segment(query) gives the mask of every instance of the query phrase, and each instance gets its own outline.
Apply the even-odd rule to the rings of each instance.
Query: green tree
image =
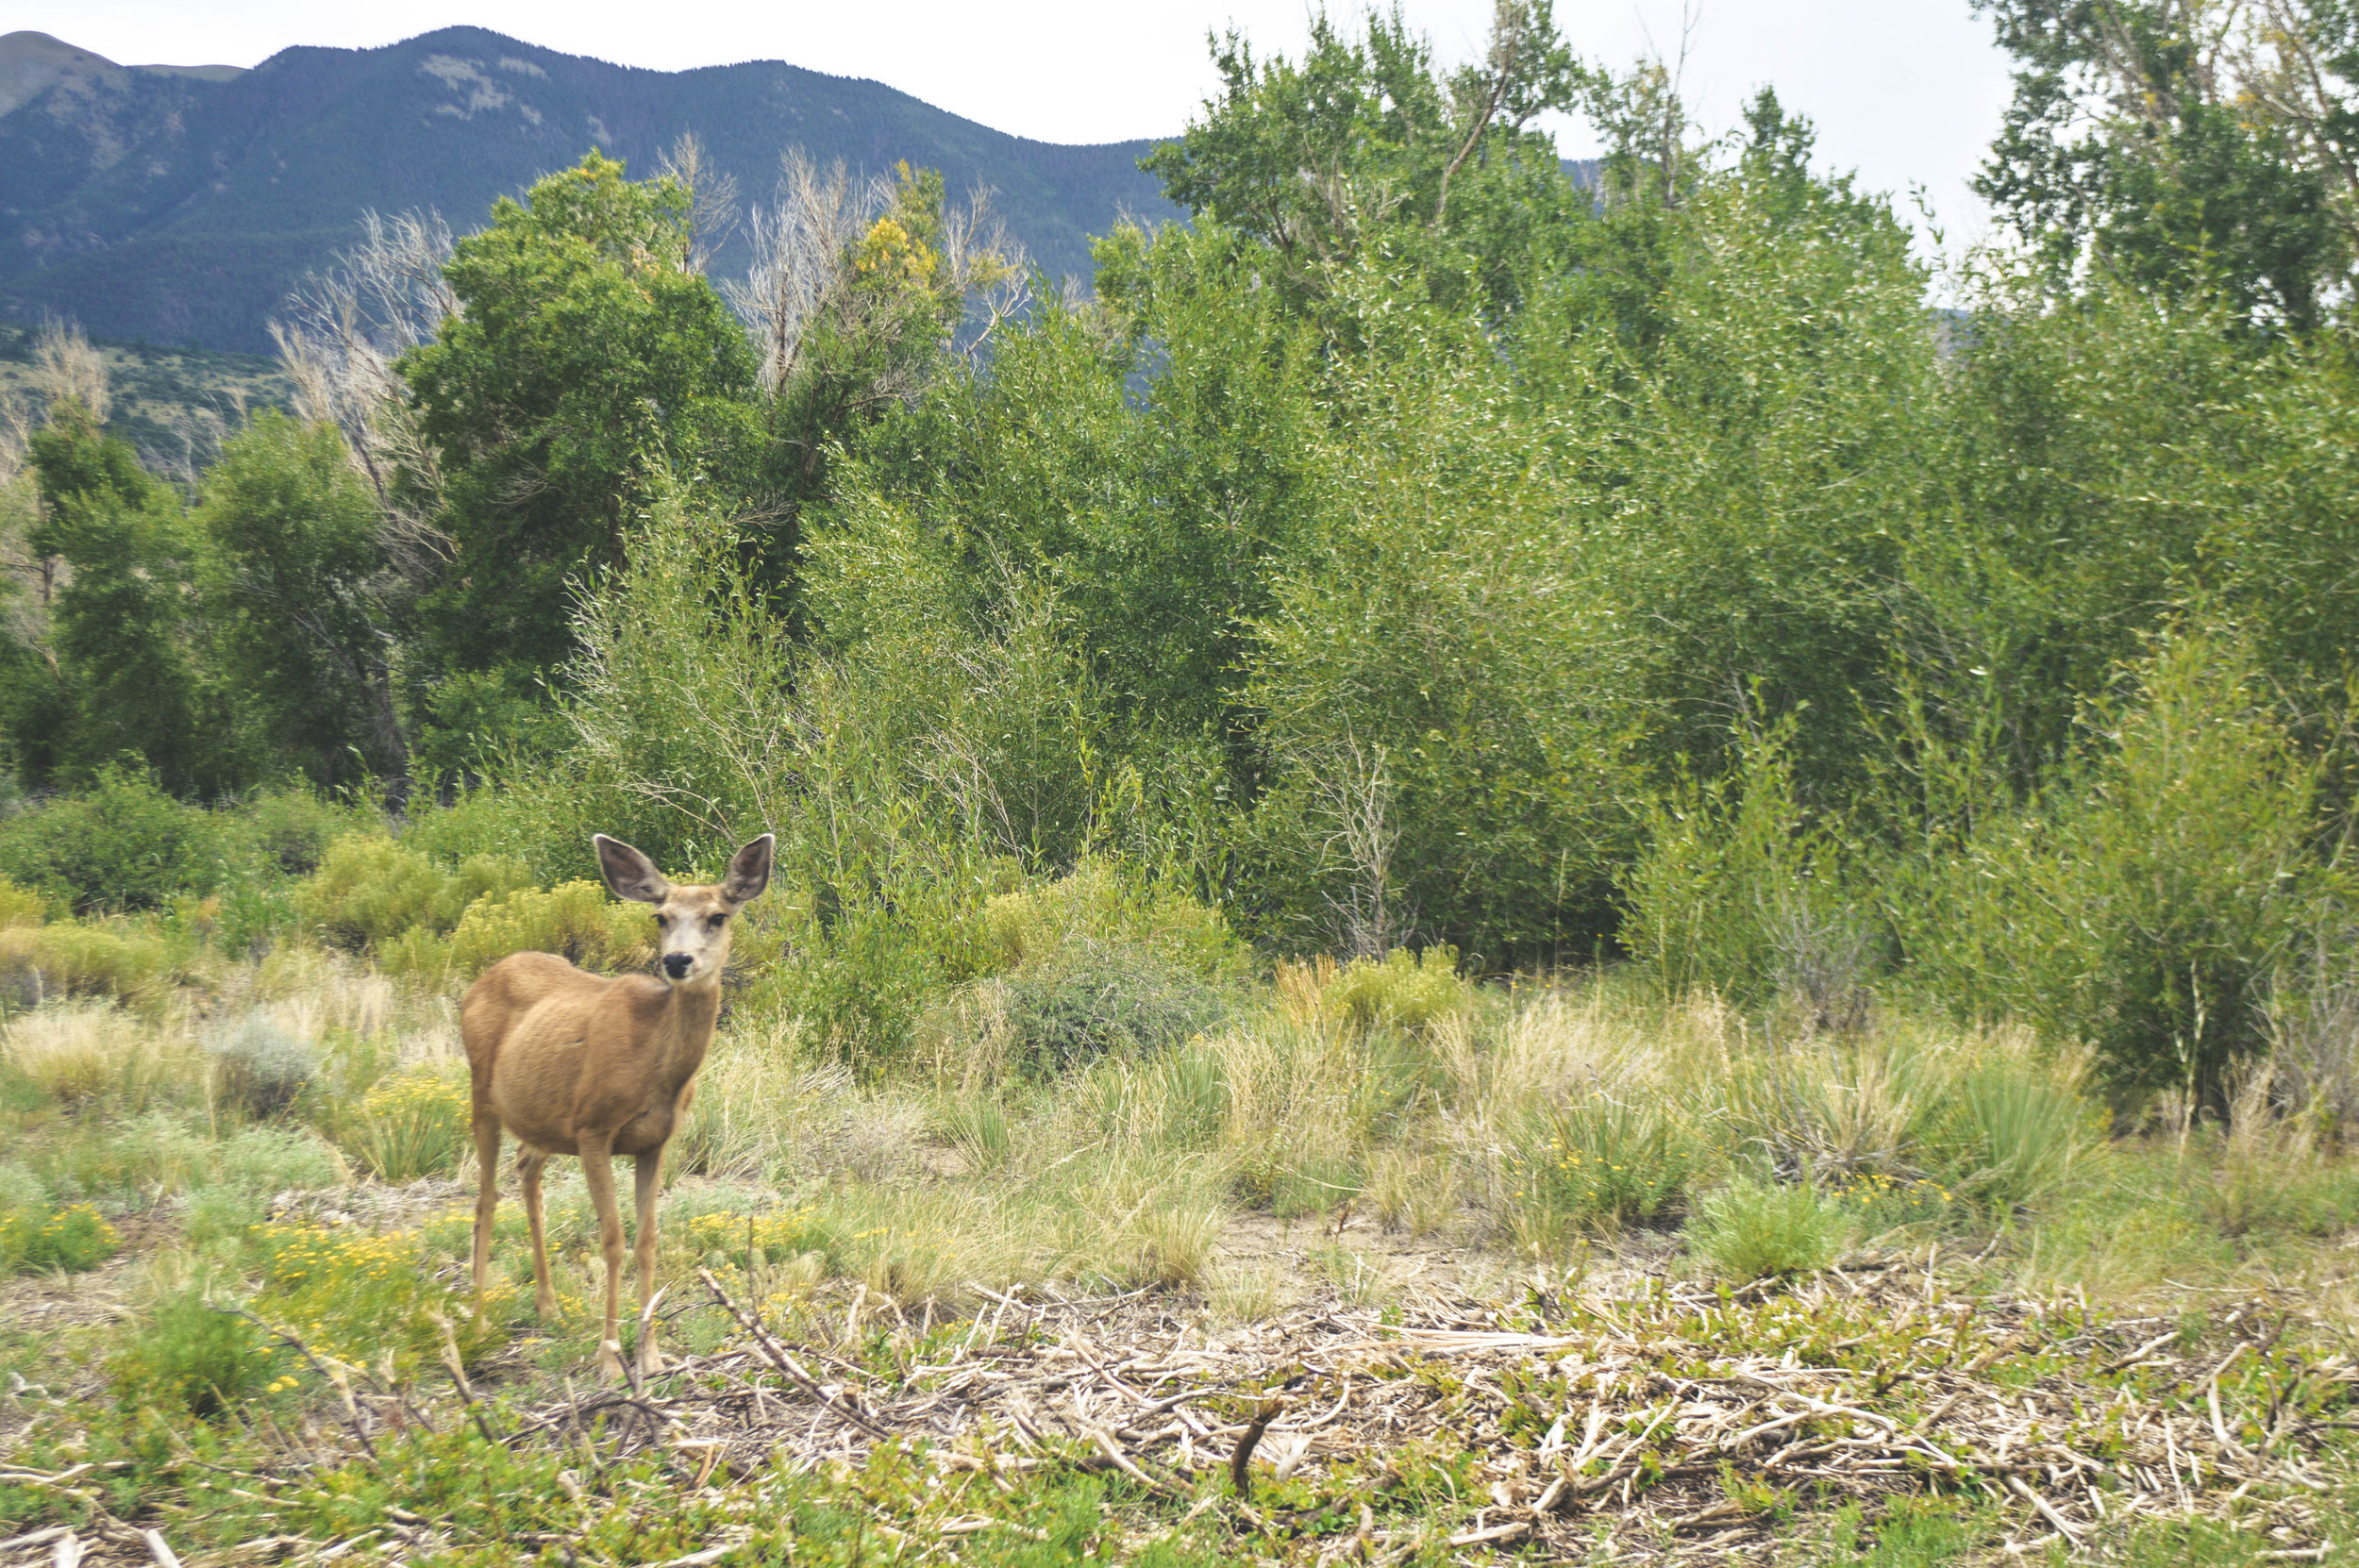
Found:
[[[2015,99],[1976,188],[2042,253],[2061,281],[2086,259],[2115,268],[2145,289],[2221,291],[2252,324],[2310,329],[2350,280],[2359,237],[2359,122],[2348,105],[2359,78],[2359,20],[2345,0],[2295,0],[2263,8],[2213,0],[1975,0],[2017,64]]]
[[[1269,292],[1248,284],[1261,249],[1223,230],[1196,234],[1174,226],[1153,238],[1128,227],[1100,243],[1100,301],[1081,309],[1046,301],[1026,330],[999,342],[987,373],[946,375],[927,397],[878,425],[843,476],[833,525],[813,538],[812,601],[830,638],[854,641],[871,630],[867,603],[894,600],[905,541],[939,560],[961,612],[986,621],[1022,601],[1008,592],[1011,578],[1035,576],[1048,586],[1088,656],[1096,682],[1131,730],[1208,736],[1244,723],[1233,700],[1251,617],[1271,609],[1272,566],[1309,527],[1317,505],[1313,338]]]
[[[169,790],[185,795],[234,785],[234,726],[225,696],[206,681],[197,583],[203,561],[203,535],[190,526],[177,493],[143,470],[128,443],[104,435],[85,408],[69,400],[53,407],[48,424],[32,437],[30,460],[39,477],[42,515],[29,539],[34,552],[61,563],[49,639],[59,693],[51,734],[19,736],[20,762],[36,782],[86,783],[101,767],[127,755],[144,759]]]
[[[675,179],[629,182],[621,164],[594,153],[577,167],[541,180],[523,201],[500,200],[487,228],[460,242],[443,271],[460,308],[435,339],[399,360],[440,462],[450,563],[420,607],[424,681],[463,677],[440,702],[430,699],[422,750],[438,769],[468,760],[488,715],[509,724],[532,702],[536,680],[572,652],[573,585],[618,563],[646,464],[658,459],[732,496],[746,492],[745,459],[757,450],[754,355],[742,325],[707,279],[692,269],[692,195]]]
[[[268,756],[293,764],[320,784],[350,783],[369,775],[397,782],[407,771],[407,753],[394,705],[394,578],[378,540],[376,498],[350,464],[340,434],[328,425],[306,425],[268,409],[227,443],[204,478],[202,500],[192,515],[212,542],[205,594],[224,673],[239,688]]]
[[[1364,39],[1351,41],[1324,11],[1313,18],[1310,46],[1299,62],[1257,57],[1238,32],[1211,42],[1223,90],[1183,134],[1141,160],[1174,202],[1271,247],[1278,277],[1297,300],[1322,296],[1326,270],[1379,245],[1414,256],[1436,294],[1500,309],[1513,306],[1534,250],[1560,246],[1570,220],[1589,200],[1564,175],[1552,142],[1531,125],[1544,110],[1571,108],[1589,77],[1556,32],[1549,0],[1499,0],[1485,58],[1446,75],[1435,69],[1430,46],[1396,13],[1370,12]]]
[[[792,598],[799,577],[806,511],[828,499],[832,486],[831,456],[888,414],[918,398],[953,362],[952,341],[972,300],[1016,279],[1014,263],[974,231],[976,212],[946,208],[942,175],[899,164],[892,181],[872,186],[873,220],[842,170],[824,179],[806,165],[792,163],[786,210],[755,216],[756,263],[746,283],[729,287],[762,352],[761,380],[769,394],[758,503],[747,519],[761,583]]]

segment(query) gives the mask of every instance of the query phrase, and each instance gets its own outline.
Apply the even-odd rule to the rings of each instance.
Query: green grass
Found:
[[[962,1341],[1010,1290],[1135,1293],[1208,1335],[1246,1334],[1299,1305],[1381,1317],[1435,1291],[1471,1293],[1500,1324],[1580,1332],[1565,1301],[1647,1302],[1649,1275],[1748,1286],[1709,1323],[1710,1343],[1871,1373],[1933,1351],[1825,1283],[1854,1256],[1937,1264],[1947,1290],[2183,1309],[2274,1281],[2328,1281],[2359,1210],[2359,1165],[2297,1124],[2261,1114],[2177,1136],[2107,1139],[2073,1067],[2015,1037],[1887,1017],[1859,1038],[1765,1045],[1715,1003],[1665,1003],[1614,982],[1493,992],[1407,963],[1292,968],[1261,987],[1220,977],[1221,1011],[1184,1039],[1121,1037],[1046,1072],[968,1016],[895,1069],[863,1080],[813,1044],[799,1021],[739,1001],[711,1054],[661,1209],[669,1347],[699,1353],[738,1340],[693,1275],[711,1267],[783,1337],[891,1376]],[[161,1521],[183,1554],[274,1532],[331,1541],[412,1516],[454,1522],[446,1561],[501,1561],[522,1537],[558,1537],[613,1560],[697,1552],[751,1524],[750,1561],[793,1537],[796,1562],[873,1561],[958,1518],[961,1562],[1315,1560],[1350,1542],[1363,1504],[1414,1561],[1443,1561],[1494,1480],[1481,1453],[1427,1446],[1262,1483],[1266,1530],[1230,1507],[1217,1465],[1172,1498],[1116,1475],[1026,1469],[998,1486],[943,1477],[890,1446],[851,1468],[796,1476],[761,1466],[697,1493],[672,1459],[599,1459],[556,1444],[488,1445],[458,1409],[442,1356],[446,1331],[505,1432],[515,1406],[582,1386],[603,1264],[577,1165],[557,1160],[546,1190],[556,1318],[529,1315],[530,1253],[511,1178],[496,1222],[492,1297],[478,1316],[465,1276],[472,1206],[442,1185],[466,1159],[464,1073],[451,1055],[446,993],[297,939],[253,959],[155,915],[120,926],[175,945],[171,976],[142,993],[53,999],[0,1021],[0,1243],[53,1290],[88,1276],[121,1309],[0,1342],[0,1364],[31,1385],[99,1394],[31,1411],[17,1463],[112,1465],[98,1484],[123,1517]],[[1982,1558],[2011,1526],[1992,1498],[1922,1496],[1856,1510],[1785,1483],[1731,1473],[1721,1487],[1798,1561],[1916,1568]],[[276,1331],[291,1332],[372,1400],[410,1399],[437,1429],[378,1429],[378,1458],[276,1476],[278,1431],[342,1431],[341,1395]],[[2142,1529],[2109,1542],[2121,1560],[2249,1561],[2242,1537]],[[2074,1366],[2071,1318],[1991,1370],[2028,1388]],[[60,1519],[56,1497],[0,1482],[0,1525]],[[1024,962],[1070,950],[1040,909],[1024,909]],[[2259,1382],[2227,1389],[2233,1409],[2267,1397]],[[48,1255],[25,1242],[63,1215]],[[1471,1397],[1437,1366],[1435,1389]]]

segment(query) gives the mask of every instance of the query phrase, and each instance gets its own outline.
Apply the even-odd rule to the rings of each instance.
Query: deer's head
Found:
[[[602,873],[610,889],[620,898],[655,905],[660,954],[658,972],[667,983],[677,986],[714,983],[726,966],[734,919],[740,909],[765,889],[772,869],[775,837],[766,833],[737,851],[722,882],[709,885],[675,885],[665,878],[641,850],[602,834],[593,836]]]

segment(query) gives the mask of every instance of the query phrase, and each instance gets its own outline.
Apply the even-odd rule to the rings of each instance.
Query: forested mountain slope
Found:
[[[360,211],[430,208],[463,221],[595,147],[644,173],[682,133],[693,132],[750,200],[769,196],[785,148],[878,173],[902,160],[942,171],[952,192],[988,187],[994,210],[1049,274],[1087,273],[1086,239],[1127,210],[1152,217],[1174,212],[1136,162],[1147,142],[1068,147],[1003,135],[883,86],[763,61],[677,73],[631,69],[546,50],[482,29],[459,27],[372,50],[289,48],[253,69],[123,67],[35,32],[0,37],[0,311],[23,321],[51,310],[76,318],[93,334],[255,352],[268,348],[266,323],[293,283],[352,239]],[[744,257],[724,248],[713,270],[741,270]]]

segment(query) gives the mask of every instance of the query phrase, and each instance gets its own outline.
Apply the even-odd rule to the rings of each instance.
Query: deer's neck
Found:
[[[668,1091],[677,1094],[695,1076],[710,1047],[715,1029],[721,1001],[718,982],[703,985],[672,987],[653,1039],[661,1080]]]

